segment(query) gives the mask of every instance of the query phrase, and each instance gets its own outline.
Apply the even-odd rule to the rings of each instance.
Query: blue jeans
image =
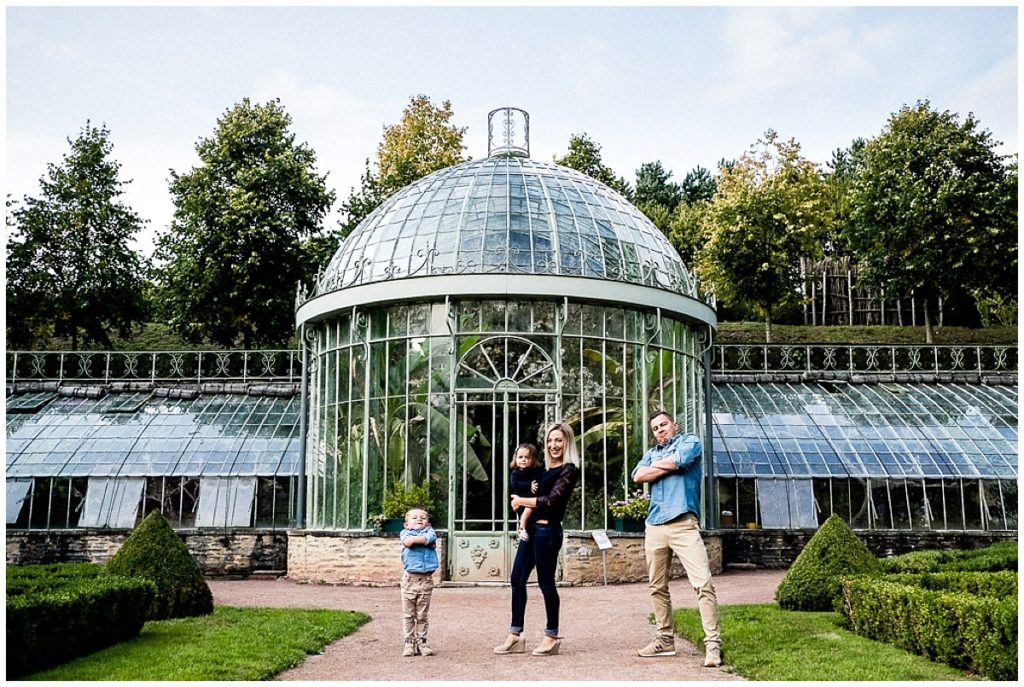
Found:
[[[563,541],[563,532],[561,524],[531,524],[527,526],[531,531],[529,540],[519,544],[511,574],[512,604],[512,618],[510,632],[521,633],[524,628],[525,612],[527,600],[527,579],[536,567],[538,584],[543,595],[546,614],[546,626],[544,634],[550,637],[558,637],[560,601],[554,580],[559,552]]]

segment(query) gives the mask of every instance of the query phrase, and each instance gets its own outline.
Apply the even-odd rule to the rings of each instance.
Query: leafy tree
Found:
[[[683,202],[690,205],[703,201],[708,201],[713,197],[717,187],[715,180],[710,171],[699,165],[685,175],[680,190]]]
[[[834,151],[825,176],[826,188],[826,201],[833,215],[832,229],[823,239],[823,252],[827,255],[849,255],[849,249],[846,243],[847,231],[852,222],[852,188],[854,180],[863,168],[863,155],[866,139],[858,138],[852,142],[850,147],[845,149],[839,148]]]
[[[926,99],[894,113],[880,135],[867,143],[863,152],[863,165],[852,186],[852,222],[846,234],[858,263],[861,283],[895,293],[915,292],[924,301],[926,342],[934,342],[932,305],[939,296],[947,297],[971,288],[988,288],[1000,293],[1016,292],[1017,254],[1017,189],[1015,165],[994,151],[998,144],[970,113],[963,121],[950,111],[937,112]]]
[[[466,127],[456,127],[450,123],[454,115],[450,101],[444,100],[440,107],[434,106],[428,96],[421,94],[411,98],[403,113],[400,123],[384,127],[382,142],[378,146],[375,170],[367,159],[359,190],[352,189],[348,198],[341,206],[340,235],[345,238],[367,216],[392,194],[428,174],[466,161],[464,139]]]
[[[816,165],[801,156],[799,144],[795,140],[781,141],[775,131],[770,130],[729,169],[723,166],[716,194],[708,207],[706,243],[698,255],[698,272],[704,281],[713,286],[721,299],[747,305],[765,319],[766,341],[771,342],[773,313],[795,298],[800,281],[799,260],[801,256],[814,255],[820,250],[820,237],[827,226],[828,214],[824,199],[824,183]]]
[[[633,202],[637,205],[653,204],[661,206],[671,213],[682,199],[682,191],[679,185],[669,181],[673,172],[664,169],[660,161],[643,163],[636,173],[636,182]]]
[[[302,240],[314,237],[335,196],[315,170],[316,154],[304,143],[298,145],[289,129],[292,119],[276,99],[260,106],[246,99],[219,118],[215,134],[196,143],[200,164],[184,175],[171,171],[170,190],[176,207],[170,230],[160,237],[156,256],[165,263],[159,273],[159,295],[169,324],[190,341],[208,339],[224,346],[236,345],[239,339],[244,347],[284,344],[292,334],[295,282],[309,275],[311,257]]]
[[[119,180],[120,164],[111,158],[112,146],[107,126],[94,127],[88,121],[76,140],[67,139],[72,149],[59,164],[49,164],[47,175],[40,179],[40,197],[25,197],[21,207],[8,200],[8,232],[6,276],[7,339],[10,346],[32,345],[50,334],[70,337],[72,349],[78,349],[80,339],[107,347],[112,329],[128,336],[134,324],[145,320],[146,312],[142,286],[148,267],[147,261],[127,245],[145,222],[130,208],[118,200],[127,182]]]
[[[631,200],[633,193],[628,183],[624,178],[616,176],[612,169],[604,164],[601,157],[601,146],[586,134],[571,134],[567,154],[561,157],[555,156],[553,161],[557,164],[569,167],[598,180]]]
[[[670,217],[668,229],[666,235],[670,242],[680,254],[684,263],[690,266],[695,264],[700,250],[708,240],[708,229],[707,219],[711,201],[706,199],[689,203],[683,202],[678,205]]]

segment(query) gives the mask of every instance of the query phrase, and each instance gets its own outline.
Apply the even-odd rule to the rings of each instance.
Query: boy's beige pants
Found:
[[[414,642],[425,641],[427,636],[429,608],[434,585],[432,573],[403,572],[401,587],[403,622],[403,635],[405,642]]]
[[[645,551],[648,568],[650,589],[659,636],[668,639],[674,637],[671,600],[669,590],[669,574],[673,553],[680,558],[690,583],[696,591],[699,611],[705,635],[704,640],[705,644],[721,645],[718,605],[717,598],[712,582],[710,567],[705,546],[701,537],[697,517],[690,512],[667,523],[660,525],[647,524],[645,530]]]

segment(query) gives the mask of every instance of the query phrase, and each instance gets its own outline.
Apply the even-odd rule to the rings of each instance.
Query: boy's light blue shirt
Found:
[[[405,572],[426,573],[431,573],[437,570],[439,564],[436,549],[429,545],[436,542],[437,536],[431,525],[420,529],[403,529],[400,534],[400,541],[402,545],[401,558]],[[425,536],[427,541],[426,545],[415,544],[411,547],[406,547],[404,543],[407,537]]]
[[[633,471],[633,475],[641,467],[649,467],[654,462],[668,458],[673,460],[680,469],[665,476],[650,484],[650,494],[651,500],[647,518],[647,522],[654,525],[663,524],[687,512],[692,512],[700,519],[700,491],[702,478],[701,445],[698,437],[693,434],[678,434],[663,445],[656,446],[648,450]]]

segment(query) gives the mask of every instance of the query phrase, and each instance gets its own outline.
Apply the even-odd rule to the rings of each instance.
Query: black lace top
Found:
[[[536,498],[537,506],[533,517],[535,522],[539,520],[546,520],[551,524],[562,523],[570,498],[579,478],[579,469],[575,464],[564,463],[559,466],[548,470],[540,477]]]

